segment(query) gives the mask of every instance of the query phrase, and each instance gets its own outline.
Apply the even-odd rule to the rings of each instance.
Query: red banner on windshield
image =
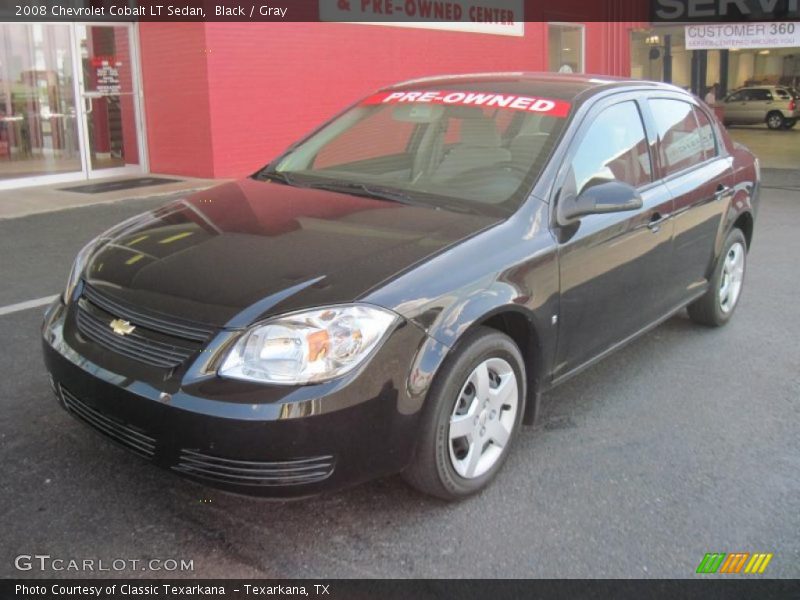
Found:
[[[423,91],[403,90],[405,91],[381,92],[377,93],[365,99],[362,103],[366,105],[418,103],[498,108],[531,112],[562,118],[568,115],[571,103],[561,100],[518,95],[481,92],[451,91]]]

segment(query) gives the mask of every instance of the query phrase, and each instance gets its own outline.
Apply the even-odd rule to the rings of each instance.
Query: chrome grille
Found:
[[[134,324],[156,332],[184,339],[199,341],[203,342],[208,340],[214,332],[213,328],[197,323],[150,311],[145,311],[139,308],[134,308],[126,303],[110,297],[96,288],[86,283],[83,290],[83,297],[94,305],[117,318],[121,318]]]
[[[145,458],[151,459],[155,451],[155,439],[145,434],[142,430],[108,417],[80,400],[63,386],[59,385],[58,390],[65,407],[83,421],[114,441]]]
[[[78,303],[76,320],[78,329],[84,337],[111,351],[143,363],[162,368],[173,368],[180,365],[202,346],[196,342],[178,345],[157,339],[151,335],[146,335],[138,329],[127,335],[116,334],[111,328],[110,323],[116,316],[93,311],[86,304],[82,298]]]
[[[213,456],[190,450],[183,449],[181,452],[178,464],[171,468],[177,471],[197,477],[222,482],[253,486],[273,486],[306,484],[319,482],[329,477],[334,471],[334,456],[325,456],[268,462],[237,460]]]

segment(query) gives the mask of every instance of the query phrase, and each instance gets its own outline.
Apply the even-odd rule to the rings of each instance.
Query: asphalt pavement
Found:
[[[19,555],[43,555],[66,560],[126,560],[169,559],[193,561],[193,570],[180,572],[125,570],[93,573],[99,576],[242,577],[521,577],[691,577],[706,552],[773,552],[765,577],[800,577],[800,248],[800,190],[779,186],[764,190],[741,303],[731,324],[718,330],[697,327],[682,313],[546,396],[541,426],[524,429],[499,477],[485,493],[457,505],[421,497],[395,477],[312,499],[281,503],[221,493],[160,470],[108,442],[59,408],[48,386],[40,352],[41,307],[0,315],[0,466],[0,577],[92,576],[92,572],[17,570],[13,564]],[[119,220],[163,201],[146,200],[87,207],[0,221],[0,307],[60,293],[74,254],[86,240]]]

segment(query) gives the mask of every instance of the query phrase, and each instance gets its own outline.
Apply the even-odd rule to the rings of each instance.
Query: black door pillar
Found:
[[[728,89],[729,54],[729,49],[724,49],[720,51],[720,65],[718,98],[722,99],[727,95]]]
[[[672,64],[671,41],[671,35],[668,34],[664,36],[663,72],[663,81],[667,83],[672,83]]]
[[[691,67],[691,92],[695,95],[702,98],[705,94],[707,67],[707,50],[695,50],[692,52]]]

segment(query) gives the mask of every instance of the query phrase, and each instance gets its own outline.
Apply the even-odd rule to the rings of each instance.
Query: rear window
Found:
[[[773,99],[772,93],[766,89],[751,89],[746,91],[746,99],[750,101],[768,101]]]
[[[707,160],[718,155],[718,146],[715,133],[710,120],[704,111],[694,106],[695,116],[698,122],[700,139],[704,158]]]
[[[708,141],[703,140],[693,107],[690,103],[682,101],[669,99],[651,99],[649,103],[656,122],[659,140],[659,155],[662,167],[666,171],[664,175],[670,175],[703,161],[706,157]]]

